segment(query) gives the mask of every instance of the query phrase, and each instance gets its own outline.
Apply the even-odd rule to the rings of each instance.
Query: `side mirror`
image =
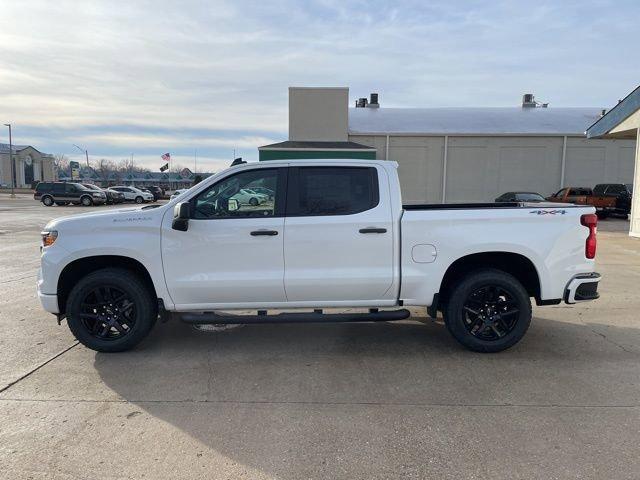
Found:
[[[189,222],[190,214],[190,202],[181,202],[176,204],[174,208],[174,214],[173,218],[172,227],[175,230],[183,231],[187,231]]]
[[[229,199],[228,202],[228,211],[237,211],[239,208],[239,204],[237,199]]]

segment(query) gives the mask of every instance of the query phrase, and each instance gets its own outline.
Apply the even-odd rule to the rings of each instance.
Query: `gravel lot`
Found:
[[[126,478],[273,478],[295,480],[306,478],[381,478],[628,479],[640,477],[640,300],[640,240],[627,237],[625,220],[608,219],[600,223],[598,269],[604,276],[600,286],[602,298],[589,304],[536,308],[530,331],[519,345],[501,354],[483,355],[462,350],[439,322],[431,322],[417,309],[411,321],[389,324],[259,325],[203,333],[178,323],[160,324],[136,351],[114,355],[96,353],[77,345],[66,326],[40,308],[34,291],[39,258],[39,231],[50,218],[90,210],[82,207],[44,207],[25,196],[16,200],[0,194],[0,477],[9,479]]]

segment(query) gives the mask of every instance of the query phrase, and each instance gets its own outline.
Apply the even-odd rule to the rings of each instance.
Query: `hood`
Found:
[[[83,213],[57,218],[47,223],[44,230],[57,230],[73,228],[90,228],[99,227],[104,228],[114,225],[145,223],[157,217],[161,217],[164,210],[163,206],[159,205],[157,207],[151,206],[139,206]]]

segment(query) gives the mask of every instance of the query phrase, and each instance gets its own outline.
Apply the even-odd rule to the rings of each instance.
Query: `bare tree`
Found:
[[[111,174],[116,170],[116,164],[111,160],[105,159],[103,158],[94,163],[93,168],[99,175],[104,183],[108,183],[108,179]]]
[[[58,154],[54,155],[54,163],[55,167],[59,170],[66,171],[69,167],[69,160],[67,156],[63,154]]]

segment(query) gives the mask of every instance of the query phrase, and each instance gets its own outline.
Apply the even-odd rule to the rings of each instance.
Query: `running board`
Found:
[[[265,311],[259,311],[259,315],[239,315],[229,314],[221,315],[213,312],[195,313],[177,313],[176,316],[182,321],[189,324],[199,325],[208,324],[246,324],[269,323],[302,323],[325,322],[369,322],[402,320],[408,318],[410,314],[409,310],[403,309],[388,311],[379,311],[376,309],[372,309],[367,313],[347,313],[325,314],[320,310],[316,310],[312,312],[281,313],[273,315],[267,315]]]

